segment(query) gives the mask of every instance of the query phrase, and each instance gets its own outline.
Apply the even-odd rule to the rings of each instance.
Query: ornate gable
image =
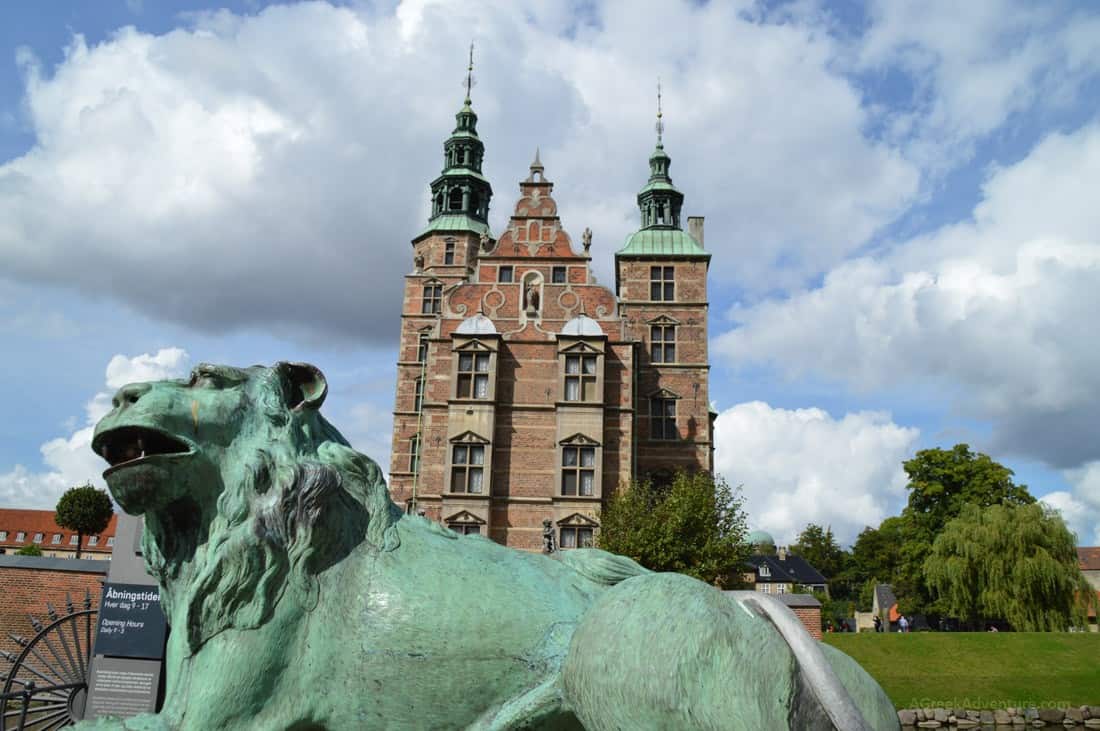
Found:
[[[599,524],[593,517],[578,513],[574,513],[556,522],[558,526],[574,526],[598,528]]]
[[[454,514],[449,517],[445,518],[444,522],[449,524],[453,523],[468,524],[486,525],[486,521],[470,512],[463,510]]]

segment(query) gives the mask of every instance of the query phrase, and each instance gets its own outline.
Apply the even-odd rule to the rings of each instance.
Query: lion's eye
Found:
[[[191,387],[217,387],[219,384],[219,379],[217,374],[211,371],[200,369],[193,370],[188,384]]]

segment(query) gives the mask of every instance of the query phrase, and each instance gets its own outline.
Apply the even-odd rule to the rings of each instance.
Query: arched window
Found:
[[[462,207],[462,191],[460,187],[456,187],[451,190],[449,194],[448,209],[452,211],[460,211]]]

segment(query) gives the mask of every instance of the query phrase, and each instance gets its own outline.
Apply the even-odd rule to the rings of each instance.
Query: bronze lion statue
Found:
[[[145,516],[144,557],[159,584],[169,625],[165,703],[160,714],[86,722],[81,728],[186,729],[486,729],[723,729],[885,729],[899,726],[894,708],[879,686],[846,656],[809,638],[788,610],[771,597],[745,592],[732,597],[684,575],[650,573],[629,559],[591,548],[547,556],[518,552],[477,536],[461,536],[393,505],[378,465],[353,449],[318,412],[328,389],[321,372],[308,364],[280,363],[271,368],[200,365],[187,380],[132,384],[117,391],[113,410],[97,424],[92,447],[110,463],[104,478],[124,511]]]

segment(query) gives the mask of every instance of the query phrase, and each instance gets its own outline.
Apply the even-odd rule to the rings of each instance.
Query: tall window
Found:
[[[670,266],[655,266],[651,268],[651,294],[650,299],[653,301],[672,301],[675,299],[674,294],[674,267]]]
[[[651,439],[670,440],[678,438],[676,426],[676,399],[664,398],[652,398],[650,403],[651,429]]]
[[[498,270],[498,282],[503,283],[509,283],[513,282],[514,274],[514,268],[511,266],[500,266]]]
[[[452,459],[451,492],[480,494],[483,490],[483,475],[485,452],[485,445],[457,444],[453,447]]]
[[[475,353],[459,352],[459,357],[456,387],[456,398],[488,399],[489,372],[490,355],[486,353]]]
[[[565,401],[591,401],[596,399],[597,361],[597,355],[567,355],[565,362]]]
[[[560,530],[560,539],[559,544],[562,549],[577,548],[589,548],[593,546],[593,528],[582,526],[562,526]]]
[[[422,310],[422,314],[437,314],[441,313],[442,284],[438,282],[429,282],[423,286]]]
[[[566,267],[562,266],[556,266],[552,268],[552,275],[551,279],[552,283],[566,283]]]
[[[420,439],[419,435],[411,437],[409,444],[409,450],[410,454],[409,463],[409,472],[416,474],[419,472],[420,460]]]
[[[663,324],[651,326],[651,347],[652,363],[671,363],[676,361],[675,333],[676,329],[675,325]]]
[[[444,263],[446,265],[453,265],[455,257],[455,243],[452,239],[445,242]]]
[[[414,411],[419,412],[421,411],[423,403],[424,378],[417,378],[414,383]]]
[[[424,363],[427,361],[428,349],[428,336],[425,332],[418,335],[417,352],[417,362]]]
[[[596,447],[577,446],[564,446],[562,452],[562,496],[592,496],[594,492]]]

